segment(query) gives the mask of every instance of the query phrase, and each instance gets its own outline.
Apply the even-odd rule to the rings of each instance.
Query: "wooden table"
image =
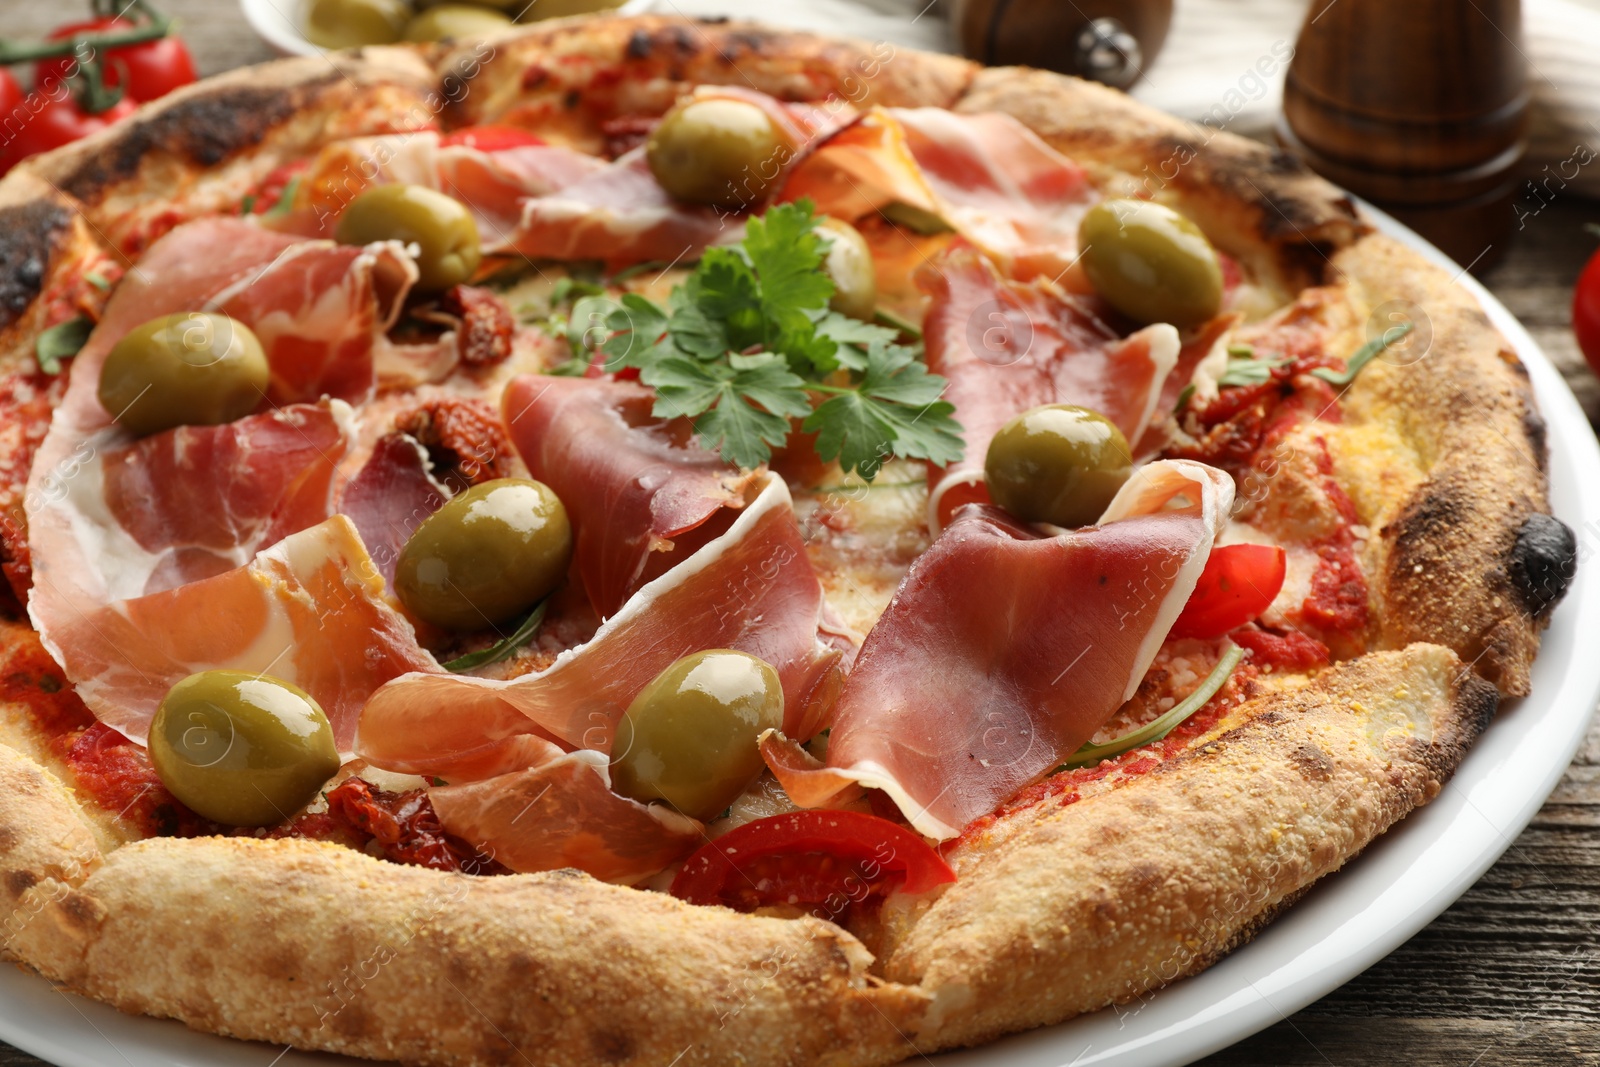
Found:
[[[1201,1062],[1207,1067],[1517,1067],[1528,1064],[1600,1064],[1600,726],[1597,722],[1577,759],[1540,813],[1495,866],[1451,908],[1399,950],[1345,986],[1260,1034]],[[1600,242],[1581,227],[1600,218],[1600,202],[1560,195],[1527,221],[1504,261],[1482,279],[1522,322],[1561,369],[1592,420],[1600,416],[1600,383],[1585,367],[1570,330],[1570,288],[1586,258]],[[185,19],[183,29],[205,74],[271,57],[228,0],[163,0],[163,8]],[[62,6],[27,0],[0,0],[0,26],[8,37],[40,33],[69,16]],[[42,1061],[0,1044],[0,1067],[43,1067]]]

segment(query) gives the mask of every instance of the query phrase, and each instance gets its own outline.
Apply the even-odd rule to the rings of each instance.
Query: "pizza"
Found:
[[[1290,158],[1068,77],[741,24],[650,17],[555,20],[474,45],[373,48],[234,71],[173,93],[111,129],[20,165],[0,183],[0,555],[7,586],[0,654],[0,869],[7,957],[82,995],[219,1034],[409,1063],[887,1063],[1129,1002],[1219,960],[1443,786],[1503,699],[1527,694],[1540,633],[1574,573],[1574,536],[1548,509],[1545,431],[1522,364],[1470,293]]]

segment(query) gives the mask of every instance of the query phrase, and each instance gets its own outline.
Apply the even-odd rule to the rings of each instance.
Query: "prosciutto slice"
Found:
[[[804,737],[818,730],[828,699],[835,693],[843,655],[817,637],[823,602],[782,480],[768,473],[757,496],[727,530],[662,577],[646,585],[584,645],[563,653],[547,670],[508,681],[428,674],[401,677],[375,692],[362,713],[356,749],[373,766],[447,780],[429,791],[444,828],[519,871],[575,866],[603,878],[629,882],[661,869],[701,841],[699,824],[617,796],[609,789],[608,756],[617,723],[636,694],[661,671],[684,655],[710,648],[734,648],[760,657],[775,666],[784,688],[786,732]]]
[[[529,752],[529,767],[490,778],[429,788],[429,799],[444,828],[513,870],[524,873],[577,867],[602,880],[630,884],[659,871],[704,841],[702,824],[660,805],[645,805],[611,792],[607,756],[592,750],[565,752],[558,746],[546,742]]]
[[[1171,325],[1157,324],[1121,340],[1069,295],[1047,281],[1017,282],[1003,278],[989,261],[970,248],[954,248],[918,280],[933,299],[924,323],[928,367],[950,381],[945,398],[954,404],[966,447],[962,462],[931,474],[929,525],[936,532],[963,504],[988,502],[982,469],[990,440],[1010,418],[1030,408],[1049,403],[1071,403],[1097,411],[1115,423],[1131,444],[1140,442],[1153,417],[1180,352],[1180,336]]]
[[[396,432],[380,437],[360,470],[345,484],[338,509],[352,520],[384,580],[392,585],[400,551],[416,528],[451,497],[451,491],[434,477],[426,449],[410,435]]]
[[[649,388],[626,382],[527,375],[512,382],[504,393],[503,412],[512,442],[534,477],[548,484],[565,504],[575,529],[575,567],[592,604],[603,619],[614,615],[632,593],[729,527],[733,512],[743,507],[753,478],[695,443],[686,420],[667,421],[650,415],[654,394]]]
[[[770,160],[761,161],[746,188],[732,191],[741,204],[733,211],[693,205],[673,199],[660,187],[650,170],[643,145],[627,152],[607,168],[548,195],[526,201],[518,230],[505,247],[532,258],[601,259],[612,265],[654,260],[672,263],[696,259],[705,248],[743,239],[743,214],[763,209],[771,189],[781,187],[784,173],[809,154],[816,144],[856,117],[853,110],[845,106],[833,110],[781,102],[765,94],[733,86],[700,86],[694,91],[695,100],[734,99],[762,108],[773,122],[783,143]]]
[[[311,236],[331,236],[339,214],[353,198],[370,185],[402,183],[440,190],[463,202],[473,214],[486,249],[505,246],[521,217],[524,201],[573,185],[607,168],[607,161],[561,146],[521,145],[488,151],[465,144],[445,144],[435,131],[346,139],[322,150],[300,181],[292,205],[277,228]]]
[[[1006,268],[1010,277],[1059,276],[1076,257],[1076,227],[1095,196],[1084,171],[1010,116],[997,113],[965,115],[938,108],[873,108],[802,161],[788,178],[782,200],[813,199],[819,213],[852,220],[898,203],[937,217]]]
[[[884,789],[919,832],[944,840],[1060,763],[1096,732],[1134,692],[1194,588],[1231,505],[1234,485],[1227,474],[1191,461],[1159,461],[1140,469],[1111,502],[1099,526],[1048,537],[1018,525],[991,506],[966,507],[911,570],[865,643],[836,705],[825,767],[794,743],[770,733],[762,740],[763,754],[796,805],[823,806],[862,786]]]
[[[354,435],[351,409],[341,398],[302,403],[330,394],[358,399],[372,390],[371,348],[416,272],[398,245],[348,248],[271,233],[240,219],[210,219],[179,226],[157,241],[117,288],[92,336],[73,362],[69,386],[30,473],[27,509],[35,577],[27,609],[42,640],[99,718],[138,741],[168,687],[189,673],[214,667],[267,670],[301,684],[320,700],[347,749],[361,701],[380,682],[406,671],[437,668],[402,619],[384,605],[382,581],[349,523],[331,527],[338,468]],[[116,425],[97,399],[98,382],[107,354],[129,329],[157,315],[193,309],[221,309],[254,327],[267,351],[273,383],[259,413],[220,427],[184,427],[136,440]]]

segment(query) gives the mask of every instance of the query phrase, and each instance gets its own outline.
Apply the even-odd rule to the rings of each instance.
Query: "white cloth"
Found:
[[[1163,51],[1132,95],[1173,114],[1267,140],[1280,107],[1283,77],[1307,6],[1306,0],[1176,0],[1173,24]],[[1600,0],[1524,0],[1524,34],[1533,98],[1527,173],[1552,193],[1568,188],[1600,196],[1600,63]],[[722,15],[936,51],[958,50],[945,19],[945,0],[632,0],[624,10],[693,15]]]

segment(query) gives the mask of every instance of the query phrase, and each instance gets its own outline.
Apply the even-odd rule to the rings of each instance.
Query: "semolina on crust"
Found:
[[[151,840],[117,847],[117,835],[80,808],[22,714],[0,718],[0,864],[0,889],[11,901],[6,954],[71,988],[129,1011],[176,1018],[203,1030],[412,1063],[695,1064],[877,1064],[1047,1023],[1135,997],[1210,964],[1415,807],[1436,795],[1505,694],[1523,693],[1548,604],[1523,587],[1540,568],[1524,532],[1546,512],[1543,432],[1520,363],[1471,298],[1434,265],[1369,228],[1342,193],[1271,150],[1161,115],[1109,90],[1064,77],[900,51],[866,78],[874,46],[752,26],[655,18],[553,21],[492,42],[492,51],[372,49],[339,57],[340,79],[318,61],[286,61],[208,79],[92,140],[21,166],[0,188],[0,352],[29,347],[49,278],[89,244],[130,252],[149,220],[171,207],[185,217],[220,210],[278,166],[338,137],[402,128],[418,105],[454,124],[567,112],[574,138],[615,114],[660,112],[693,83],[743,81],[782,97],[1010,112],[1117,192],[1146,192],[1181,207],[1286,301],[1306,285],[1340,286],[1360,316],[1402,299],[1425,311],[1432,337],[1419,363],[1372,363],[1344,396],[1344,424],[1327,432],[1336,474],[1368,524],[1374,651],[1308,680],[1284,678],[1230,712],[1212,733],[1150,773],[1063,806],[1043,803],[1017,811],[951,851],[961,879],[938,896],[892,899],[866,945],[832,923],[742,915],[603,884],[573,872],[480,879],[382,863],[334,844],[246,839]]]

